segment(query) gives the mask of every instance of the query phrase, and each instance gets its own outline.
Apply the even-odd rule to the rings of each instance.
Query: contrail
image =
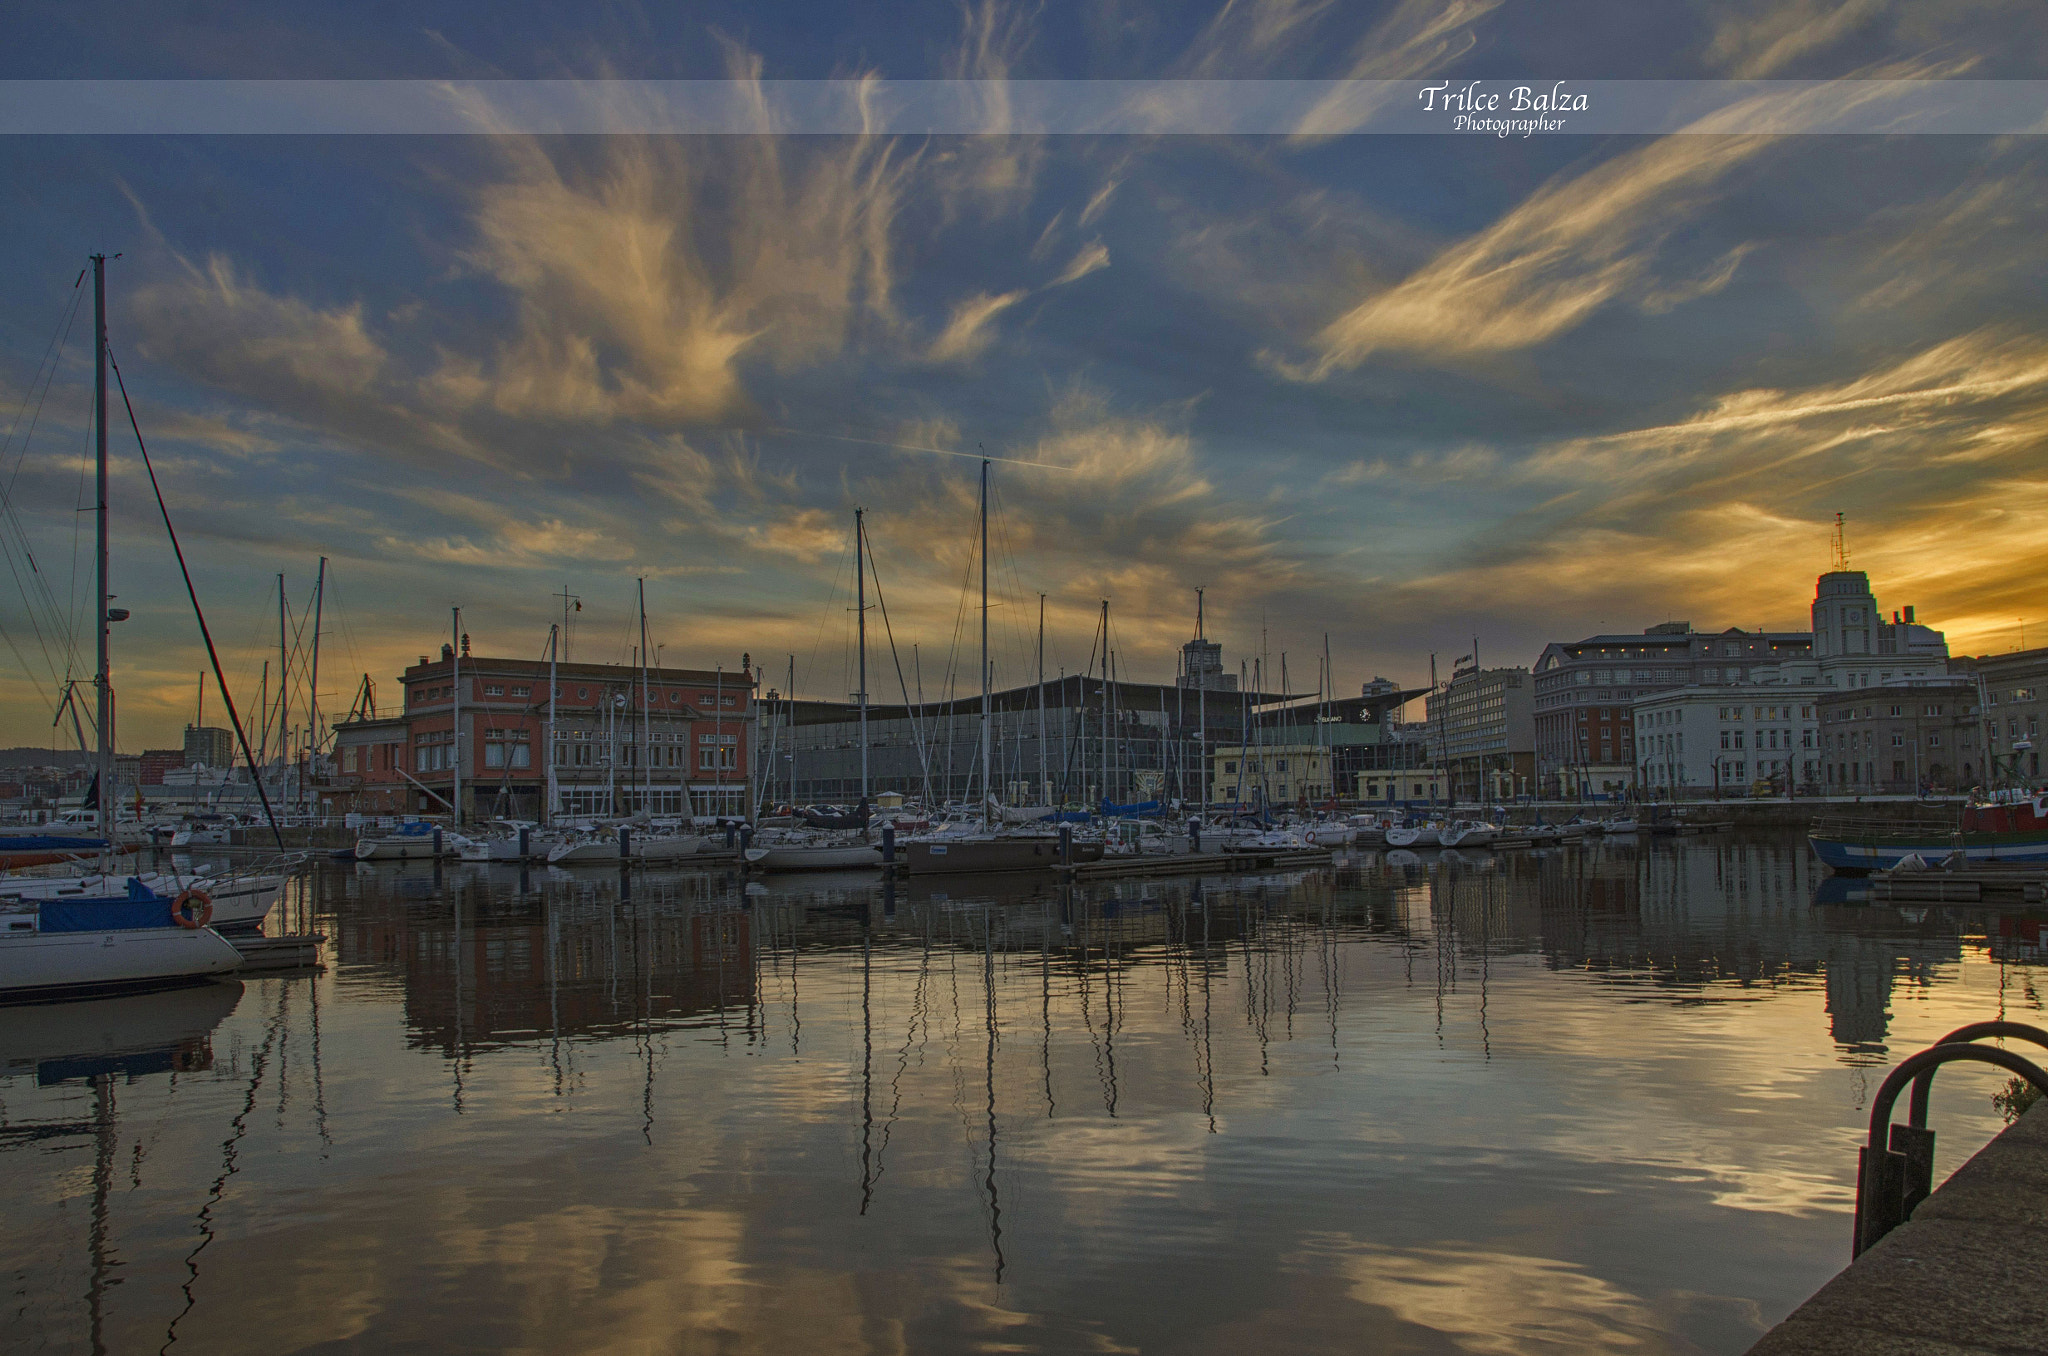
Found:
[[[761,432],[833,440],[914,452],[921,452],[1066,472],[1073,471],[1074,467],[943,448],[895,443],[887,441],[784,427],[769,427]]]

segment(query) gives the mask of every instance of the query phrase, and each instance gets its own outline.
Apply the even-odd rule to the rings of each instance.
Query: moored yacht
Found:
[[[235,947],[203,923],[206,911],[184,894],[173,900],[132,882],[123,894],[48,899],[20,898],[0,901],[0,999],[21,1000],[179,982],[232,971],[242,963]]]

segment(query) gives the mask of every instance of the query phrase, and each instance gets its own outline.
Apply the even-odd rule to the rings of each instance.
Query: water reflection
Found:
[[[1178,1349],[1341,1342],[1432,1350],[1737,1350],[1840,1266],[1864,1069],[1967,1019],[2035,1011],[2046,914],[1873,907],[1827,881],[1790,836],[1625,842],[1520,854],[1370,854],[1316,871],[1060,887],[1049,879],[838,876],[747,881],[729,872],[590,873],[414,864],[323,869],[297,905],[333,942],[325,976],[259,981],[202,1027],[226,1053],[152,1080],[122,1065],[125,1123],[152,1125],[150,1184],[119,1193],[111,1087],[39,1075],[71,1058],[162,1058],[56,1026],[50,1051],[0,1012],[0,1141],[37,1189],[3,1208],[25,1330],[55,1349],[290,1350],[323,1344],[583,1350],[597,1347]],[[1965,1079],[1937,1109],[1950,1153],[1971,1150],[1996,1119]],[[42,1232],[93,1258],[82,1286],[30,1242]],[[65,1143],[92,1146],[95,1168],[70,1169]]]
[[[91,1120],[36,1118],[0,1126],[0,1150],[36,1149],[60,1154],[88,1138],[93,1150],[86,1246],[88,1279],[85,1295],[85,1344],[95,1356],[108,1350],[103,1321],[109,1288],[119,1284],[122,1262],[112,1236],[111,1204],[121,1135],[116,1089],[153,1076],[197,1073],[213,1066],[211,1036],[239,1003],[243,986],[229,980],[160,992],[0,1009],[0,1078],[32,1078],[37,1088],[52,1089],[75,1083],[91,1089]],[[131,1188],[142,1187],[146,1146],[137,1139],[127,1170]]]

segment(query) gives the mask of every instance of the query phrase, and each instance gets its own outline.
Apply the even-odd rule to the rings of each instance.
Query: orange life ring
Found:
[[[191,887],[182,892],[173,903],[171,912],[173,920],[181,927],[194,930],[204,927],[209,923],[213,915],[212,901],[207,893],[196,887]]]

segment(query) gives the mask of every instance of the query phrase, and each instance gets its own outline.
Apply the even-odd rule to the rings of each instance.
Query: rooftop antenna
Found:
[[[1197,627],[1196,640],[1205,639],[1204,620],[1204,611],[1203,596],[1205,592],[1204,588],[1198,587],[1196,591],[1198,604],[1197,613]]]
[[[1846,572],[1849,568],[1850,555],[1846,546],[1844,513],[1837,511],[1832,540],[1833,569],[1837,572]]]

